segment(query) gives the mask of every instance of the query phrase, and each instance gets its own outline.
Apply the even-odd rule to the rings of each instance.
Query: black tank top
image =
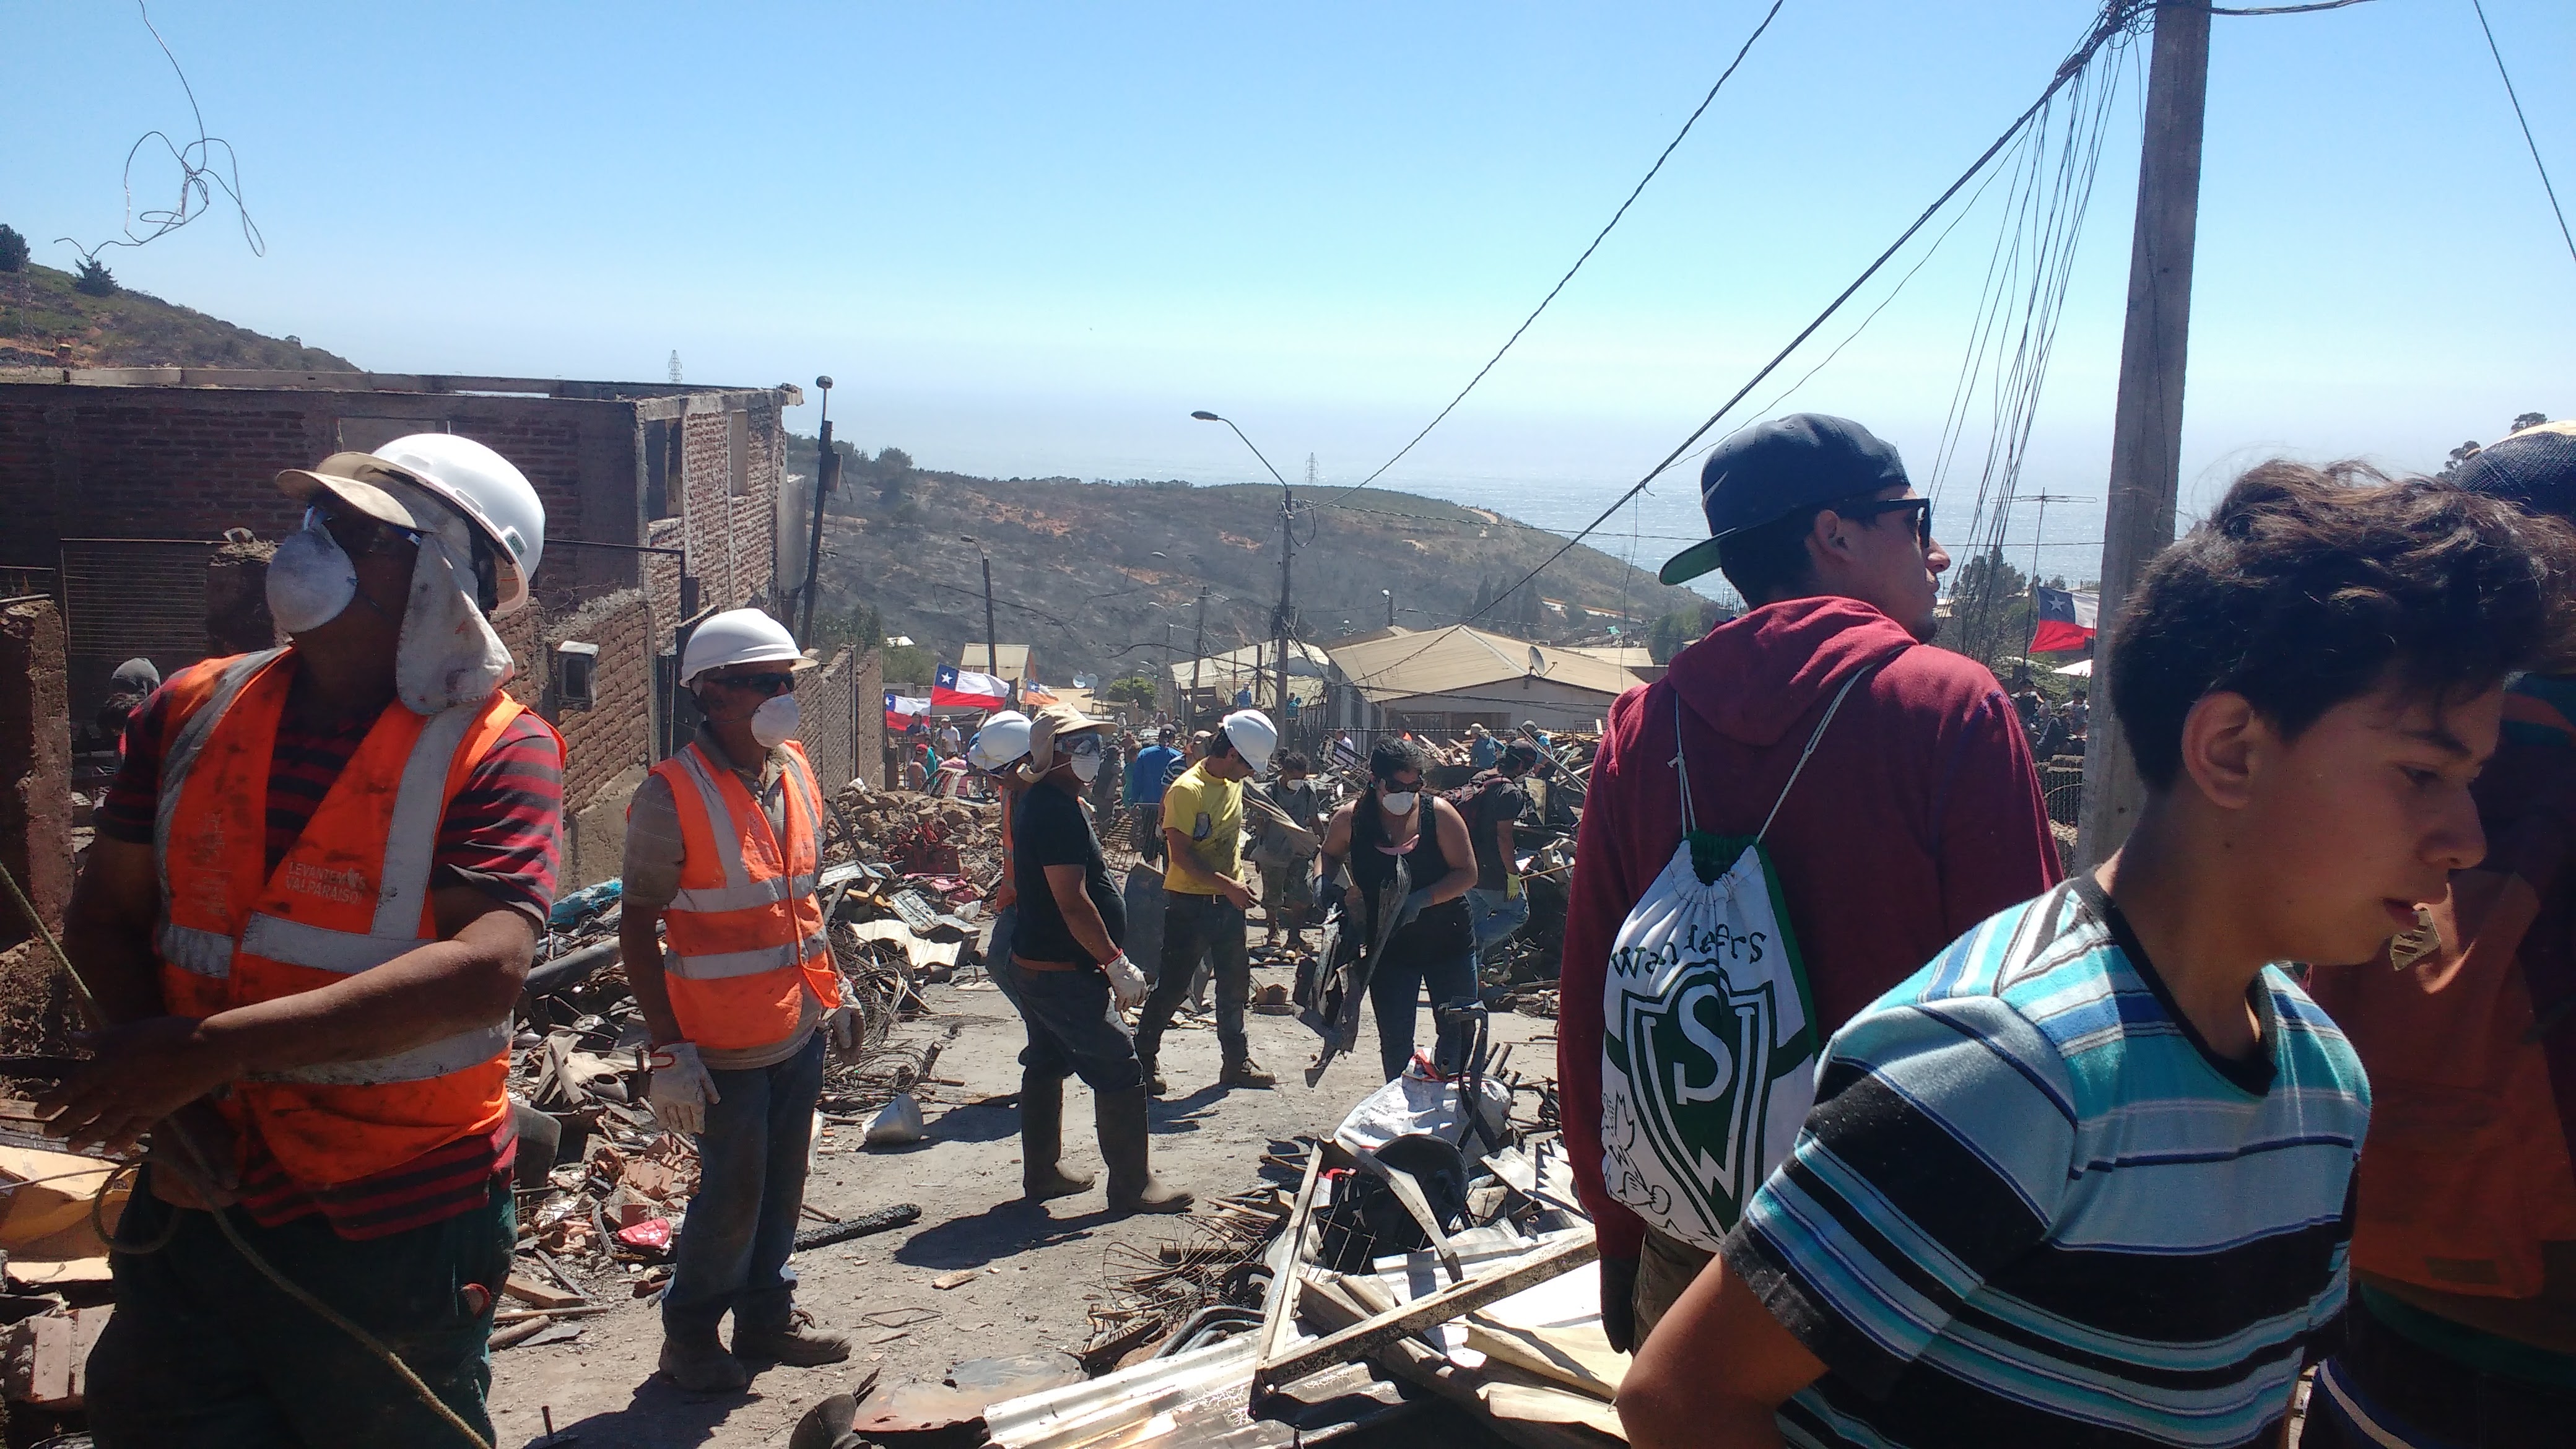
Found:
[[[1367,903],[1367,924],[1373,939],[1375,930],[1375,902],[1399,858],[1379,848],[1387,844],[1381,810],[1373,794],[1362,797],[1355,807],[1348,864],[1360,898]],[[1387,954],[1432,957],[1457,955],[1473,949],[1473,933],[1464,897],[1426,907],[1412,923],[1398,931],[1389,944]],[[1442,850],[1431,797],[1426,791],[1416,807],[1423,817],[1421,829],[1403,858],[1413,890],[1424,889],[1442,880],[1452,868]]]

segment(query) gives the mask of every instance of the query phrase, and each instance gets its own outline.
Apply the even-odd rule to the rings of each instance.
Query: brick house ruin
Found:
[[[260,583],[266,547],[299,525],[300,509],[274,488],[276,472],[420,431],[451,431],[489,444],[525,471],[547,508],[548,538],[529,608],[497,625],[520,667],[510,691],[555,724],[566,740],[564,888],[618,875],[625,803],[652,763],[686,740],[694,719],[676,678],[679,642],[695,617],[735,606],[778,607],[802,583],[812,494],[785,482],[783,409],[803,401],[796,387],[738,388],[479,377],[141,368],[0,371],[0,600],[50,598],[60,615],[60,697],[76,736],[107,694],[109,673],[126,657],[150,657],[165,675],[210,654],[264,645],[269,630]],[[828,667],[803,688],[804,740],[826,782],[845,782],[880,751],[878,658],[825,650]],[[0,739],[0,757],[29,748]]]

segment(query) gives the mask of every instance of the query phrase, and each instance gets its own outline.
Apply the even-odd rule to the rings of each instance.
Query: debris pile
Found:
[[[907,875],[993,879],[1000,870],[999,805],[939,798],[912,792],[868,791],[855,782],[836,798],[837,812],[855,838],[860,858],[882,862]]]

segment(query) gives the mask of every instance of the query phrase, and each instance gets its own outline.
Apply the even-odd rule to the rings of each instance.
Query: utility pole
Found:
[[[1196,602],[1193,643],[1193,665],[1191,679],[1190,694],[1184,705],[1185,724],[1194,726],[1196,722],[1196,696],[1201,684],[1201,671],[1204,658],[1204,610],[1210,591],[1203,585],[1199,591]]]
[[[994,598],[989,555],[982,555],[982,571],[984,588],[988,654],[987,659],[988,668],[996,678],[1000,678]]]
[[[1166,626],[1166,636],[1163,647],[1162,660],[1163,666],[1156,690],[1157,709],[1161,707],[1165,689],[1177,691],[1173,676],[1173,637],[1175,625],[1167,619]],[[1171,717],[1178,719],[1177,699]]]
[[[1273,658],[1276,669],[1276,694],[1274,700],[1274,722],[1285,719],[1289,684],[1287,646],[1291,604],[1291,574],[1293,551],[1293,524],[1295,513],[1294,491],[1283,482],[1281,577],[1280,599],[1273,619]],[[1314,459],[1310,453],[1308,468],[1310,483],[1314,469]]]
[[[819,572],[826,498],[836,482],[837,463],[828,411],[828,395],[833,383],[828,375],[816,377],[816,384],[821,393],[821,416],[808,555],[808,570],[804,581],[801,624],[798,634],[800,647],[813,648],[814,611],[819,589]],[[678,365],[676,351],[673,357],[673,375],[677,381]],[[871,646],[876,641],[863,641]]]
[[[2207,0],[2163,0],[2156,8],[2106,518],[2092,710],[2085,767],[2078,859],[2087,868],[2112,854],[2126,837],[2144,800],[2144,788],[2120,729],[2111,688],[2114,625],[2149,561],[2174,539],[2196,220],[2202,157],[2211,15]]]

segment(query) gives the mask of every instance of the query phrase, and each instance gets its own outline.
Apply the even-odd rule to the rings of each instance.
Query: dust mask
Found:
[[[283,540],[268,564],[265,580],[265,599],[274,622],[291,635],[315,630],[339,616],[356,598],[358,586],[353,563],[329,533],[319,525],[309,525]]]
[[[796,696],[791,693],[773,696],[759,705],[750,718],[750,730],[755,741],[765,749],[773,749],[794,737],[800,720],[800,711]]]
[[[1419,791],[1387,792],[1380,793],[1381,806],[1390,814],[1401,816],[1411,813],[1416,807]]]
[[[1102,755],[1094,753],[1071,757],[1070,766],[1073,774],[1080,781],[1087,784],[1095,780],[1100,772],[1102,761]]]

